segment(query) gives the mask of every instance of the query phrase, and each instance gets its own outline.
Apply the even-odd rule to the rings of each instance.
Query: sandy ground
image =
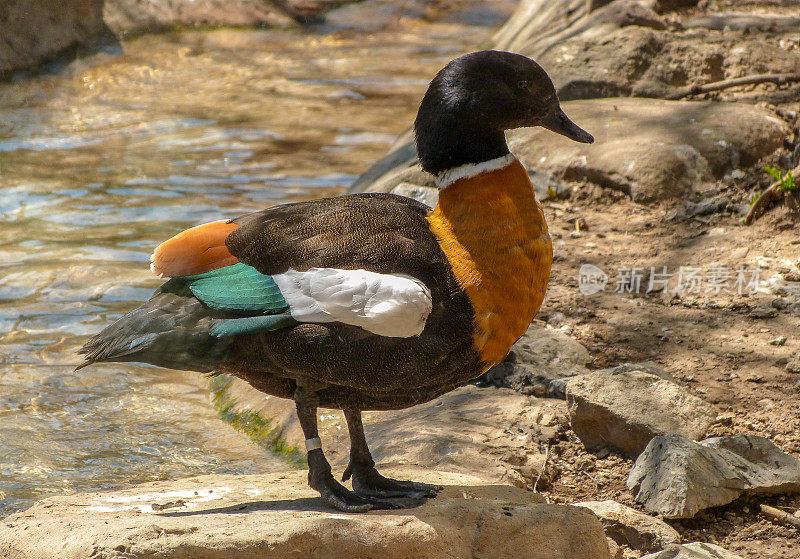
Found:
[[[791,273],[800,262],[800,234],[784,208],[775,208],[751,226],[742,226],[740,214],[727,212],[691,217],[680,217],[681,204],[644,206],[632,202],[622,195],[587,184],[577,184],[569,200],[544,203],[554,242],[556,254],[548,295],[539,316],[582,342],[593,355],[593,369],[652,359],[673,374],[678,383],[716,405],[721,416],[709,435],[745,433],[768,437],[785,451],[800,458],[800,374],[787,372],[786,361],[800,353],[800,306],[779,310],[772,306],[800,300],[797,295],[781,297],[769,286],[772,278],[800,279]],[[686,540],[713,542],[749,558],[800,558],[800,530],[774,524],[758,514],[758,501],[790,510],[800,509],[800,497],[783,498],[741,499],[729,505],[702,513],[690,521],[670,522]],[[593,461],[569,432],[570,439],[552,449],[565,468],[548,493],[554,503],[590,499],[612,499],[635,507],[625,483],[632,462],[613,455]],[[696,193],[698,199],[723,195],[733,207],[746,203],[751,187],[768,184],[770,179],[756,165],[743,178],[719,181],[710,191]],[[578,271],[583,264],[593,264],[609,275],[605,291],[584,296],[578,288]],[[675,293],[679,266],[701,268],[700,293]],[[615,293],[628,268],[642,268],[641,293]],[[651,266],[661,273],[664,265],[673,275],[666,291],[647,293]],[[709,291],[716,264],[734,274],[718,292]],[[759,292],[744,284],[741,295],[735,284],[741,266],[748,283],[758,269]],[[787,282],[788,288],[800,289],[800,282]],[[776,345],[781,336],[787,337],[783,345]]]

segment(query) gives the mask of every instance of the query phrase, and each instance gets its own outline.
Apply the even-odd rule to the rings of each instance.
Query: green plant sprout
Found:
[[[792,192],[798,190],[798,186],[794,177],[791,172],[787,171],[785,174],[781,169],[769,166],[764,167],[765,172],[771,176],[774,180],[778,182],[777,188],[782,192]]]

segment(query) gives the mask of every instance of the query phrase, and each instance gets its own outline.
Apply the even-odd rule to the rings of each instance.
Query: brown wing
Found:
[[[226,239],[227,247],[235,257],[263,273],[272,275],[282,273],[291,268],[302,271],[314,267],[326,267],[346,269],[363,269],[379,273],[404,273],[420,279],[433,290],[453,277],[450,265],[429,226],[426,216],[430,210],[426,205],[407,198],[389,194],[372,193],[338,197],[278,206],[266,210],[245,215],[232,221],[239,226]]]

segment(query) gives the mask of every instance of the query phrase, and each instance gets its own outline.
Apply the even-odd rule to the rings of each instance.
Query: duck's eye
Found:
[[[529,88],[530,84],[528,81],[524,80],[520,80],[517,85],[518,89],[522,90],[526,90]]]

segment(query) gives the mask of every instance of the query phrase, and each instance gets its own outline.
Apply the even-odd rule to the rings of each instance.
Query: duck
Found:
[[[554,254],[543,210],[524,166],[509,151],[504,131],[515,128],[540,126],[578,142],[591,143],[594,138],[565,115],[550,77],[539,64],[520,54],[489,50],[470,53],[452,60],[433,78],[421,102],[413,128],[421,168],[435,176],[440,195],[435,209],[407,197],[386,193],[362,193],[287,204],[192,227],[157,246],[151,258],[151,269],[166,280],[148,301],[101,331],[83,346],[80,368],[101,362],[142,362],[162,367],[238,377],[263,393],[294,401],[307,452],[308,483],[330,507],[346,512],[415,506],[436,495],[441,486],[385,477],[377,471],[366,440],[362,420],[362,411],[401,409],[430,401],[471,381],[502,360],[531,323],[544,299]],[[319,407],[343,410],[350,437],[350,455],[341,481],[352,480],[352,491],[335,479],[320,440],[316,414]]]

